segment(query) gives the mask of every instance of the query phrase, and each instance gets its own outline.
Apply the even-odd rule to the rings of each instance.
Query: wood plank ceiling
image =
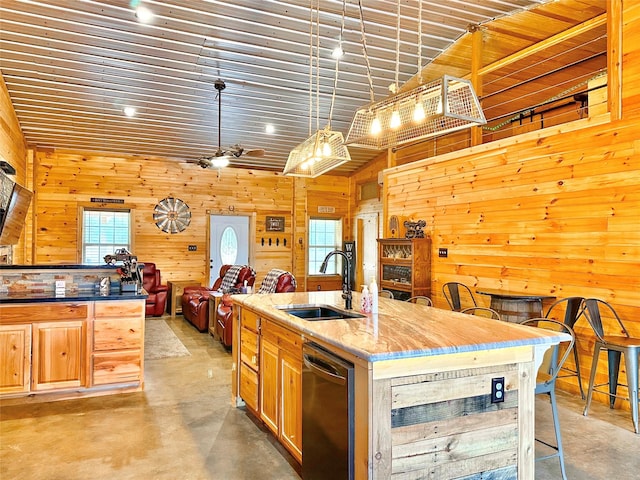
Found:
[[[240,144],[246,149],[263,148],[267,152],[260,158],[244,156],[233,161],[231,166],[282,171],[290,150],[310,135],[310,4],[309,0],[143,1],[155,16],[149,25],[138,22],[132,5],[139,1],[4,0],[0,1],[0,68],[28,143],[32,146],[163,157],[186,163],[215,152],[218,145],[218,107],[214,82],[221,78],[227,85],[222,94],[221,146]],[[483,25],[485,49],[481,63],[487,64],[605,12],[607,0],[422,0],[422,48],[420,62],[428,79],[447,73],[463,77],[469,75],[471,62],[469,25]],[[418,0],[401,0],[399,61],[396,69],[397,37],[397,0],[364,0],[362,12],[376,101],[385,97],[397,71],[400,86],[411,80],[418,72]],[[331,127],[346,134],[356,108],[370,101],[357,0],[346,0],[343,51]],[[342,0],[319,0],[319,94],[313,89],[311,101],[319,104],[319,112],[311,114],[311,129],[322,128],[327,124],[334,81],[335,61],[330,55],[340,39]],[[375,151],[351,148],[352,161],[333,172],[348,175],[380,153]],[[503,89],[508,80],[492,77],[492,87],[485,91],[489,96]],[[124,106],[136,107],[137,115],[131,118],[123,115]],[[274,126],[274,133],[266,133],[266,124]],[[497,107],[493,117],[505,114]],[[512,65],[511,74],[522,66]],[[602,51],[602,40],[594,49]],[[574,51],[566,55],[588,55]]]

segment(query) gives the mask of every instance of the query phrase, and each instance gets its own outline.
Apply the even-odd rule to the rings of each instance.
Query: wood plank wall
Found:
[[[394,214],[403,219],[424,219],[433,241],[432,290],[435,305],[446,308],[441,285],[448,281],[459,281],[474,287],[484,287],[549,294],[559,298],[574,295],[602,298],[612,303],[622,316],[634,336],[640,336],[640,153],[638,118],[640,114],[640,5],[626,3],[622,12],[622,80],[611,84],[621,84],[622,116],[621,121],[584,120],[450,153],[438,152],[439,156],[431,157],[435,145],[426,143],[422,161],[416,147],[397,151],[397,168],[386,171],[384,206],[387,217]],[[587,324],[583,322],[576,327],[585,385],[591,365],[594,336]],[[606,381],[606,360],[599,363],[599,380]],[[577,392],[577,383],[572,379],[570,383],[562,383],[562,388]],[[447,259],[436,256],[439,246],[450,250]],[[490,299],[479,297],[487,307]],[[622,4],[614,0],[616,9]]]
[[[57,150],[36,152],[36,202],[35,223],[37,232],[34,244],[35,263],[54,264],[77,262],[78,215],[80,206],[101,206],[91,202],[91,197],[124,199],[123,207],[134,209],[134,252],[140,261],[152,261],[161,269],[163,280],[192,280],[206,282],[208,265],[207,236],[209,214],[240,214],[255,215],[255,267],[258,283],[271,267],[291,270],[304,287],[304,254],[294,267],[293,260],[294,238],[304,237],[305,211],[296,212],[303,220],[293,218],[294,200],[309,195],[311,204],[333,205],[340,214],[346,217],[348,210],[348,178],[324,176],[299,188],[295,187],[294,180],[279,173],[238,169],[224,169],[218,178],[217,171],[201,169],[197,166],[159,158],[140,158]],[[170,196],[182,199],[189,205],[192,213],[191,224],[185,231],[177,234],[165,234],[154,225],[152,214],[157,201]],[[285,232],[265,232],[266,215],[285,216]],[[188,251],[188,245],[197,245],[197,252]],[[345,222],[346,235],[349,236],[349,222]],[[292,234],[295,222],[296,235]]]
[[[340,289],[342,282],[340,277],[308,277],[306,254],[308,243],[308,235],[307,231],[309,218],[343,219],[343,242],[352,240],[351,218],[350,214],[352,197],[350,190],[349,178],[325,175],[313,179],[297,178],[295,184],[295,205],[296,233],[294,239],[296,252],[295,259],[295,269],[299,274],[295,276],[301,284],[306,286],[306,290],[331,290]],[[326,212],[324,207],[331,207],[334,211]]]
[[[434,260],[434,281],[438,283],[459,278],[471,284],[485,287],[521,289],[549,294],[577,294],[584,289],[590,294],[628,305],[640,305],[639,276],[628,268],[640,266],[639,249],[640,151],[636,121],[609,123],[572,131],[569,126],[550,129],[418,162],[388,171],[388,210],[402,218],[425,219],[434,240],[434,249],[447,246],[450,257]],[[435,288],[440,301],[444,301],[440,288]]]
[[[14,181],[31,190],[32,186],[29,180],[27,165],[27,146],[16,114],[10,99],[8,91],[3,77],[0,74],[0,160],[4,160],[16,169],[16,175],[9,177]],[[13,247],[13,263],[25,263],[26,259],[27,245],[30,241],[31,237],[31,227],[30,218],[28,218],[18,244]]]
[[[585,128],[576,130],[568,125],[544,130],[399,167],[385,175],[387,212],[403,218],[427,220],[427,230],[433,239],[432,292],[435,305],[446,308],[446,302],[442,294],[442,284],[448,281],[459,281],[471,286],[537,293],[563,297],[575,295],[601,298],[614,304],[636,335],[640,335],[640,154],[637,122],[635,119],[592,126],[586,121]],[[577,328],[584,373],[590,370],[593,334],[585,324]],[[448,247],[448,258],[437,258],[438,247]],[[489,298],[479,297],[488,306]]]

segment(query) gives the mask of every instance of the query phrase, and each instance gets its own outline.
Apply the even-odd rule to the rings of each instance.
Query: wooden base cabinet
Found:
[[[93,345],[91,357],[91,386],[114,384],[142,383],[144,335],[144,325],[145,319],[144,304],[138,301],[122,301],[115,305],[111,305],[106,302],[96,302],[93,324]]]
[[[134,391],[143,389],[143,375],[145,299],[104,301],[0,304],[0,396],[22,396],[32,393],[58,393],[73,392],[73,398],[101,394],[110,389],[121,391]]]
[[[233,312],[235,324],[240,325],[240,330],[239,335],[234,335],[234,345],[237,345],[236,338],[239,337],[240,355],[238,364],[239,374],[239,396],[244,400],[246,407],[257,415],[259,412],[259,370],[260,348],[260,317],[252,311],[238,308],[234,308]]]
[[[86,356],[86,320],[77,320],[75,321],[64,321],[33,323],[32,358],[32,391],[75,388],[86,386],[86,378],[84,364]]]
[[[261,418],[265,423],[276,435],[282,443],[299,462],[302,458],[302,419],[301,402],[302,346],[303,340],[300,334],[294,332],[266,319],[262,319],[261,337],[260,378],[261,406],[260,410]]]
[[[280,375],[281,405],[280,412],[281,416],[280,427],[280,439],[288,450],[301,462],[302,451],[302,368],[301,351],[300,355],[292,354],[285,350],[281,352],[280,361]]]
[[[234,343],[233,347],[234,371],[232,385],[232,396],[238,405],[242,405],[238,398],[242,399],[247,408],[260,418],[268,428],[300,463],[302,458],[302,349],[303,339],[300,333],[296,333],[271,320],[263,318],[250,309],[236,305],[233,310],[234,318]]]
[[[271,431],[277,436],[279,428],[279,413],[278,408],[279,398],[279,350],[278,345],[263,337],[261,342],[260,353],[260,417]]]
[[[30,385],[31,371],[30,367],[31,355],[31,324],[19,324],[17,325],[0,325],[0,394],[17,393],[28,393],[30,390]]]

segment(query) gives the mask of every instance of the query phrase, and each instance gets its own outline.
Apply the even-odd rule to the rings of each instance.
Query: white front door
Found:
[[[220,267],[224,264],[232,264],[249,265],[249,248],[250,244],[249,235],[249,223],[250,217],[246,216],[218,215],[210,215],[210,257],[209,286],[212,286],[215,281],[219,276]]]

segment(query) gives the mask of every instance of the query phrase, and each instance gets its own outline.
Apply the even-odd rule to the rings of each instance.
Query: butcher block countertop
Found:
[[[299,331],[310,341],[317,339],[370,362],[405,358],[429,356],[537,345],[547,346],[569,339],[566,334],[514,324],[396,300],[379,298],[379,314],[367,314],[362,318],[316,321],[300,319],[275,307],[289,305],[306,305],[325,304],[344,309],[344,302],[339,291],[319,291],[271,294],[232,295],[233,302],[244,306]],[[353,298],[354,312],[359,312],[360,294],[354,291]]]

